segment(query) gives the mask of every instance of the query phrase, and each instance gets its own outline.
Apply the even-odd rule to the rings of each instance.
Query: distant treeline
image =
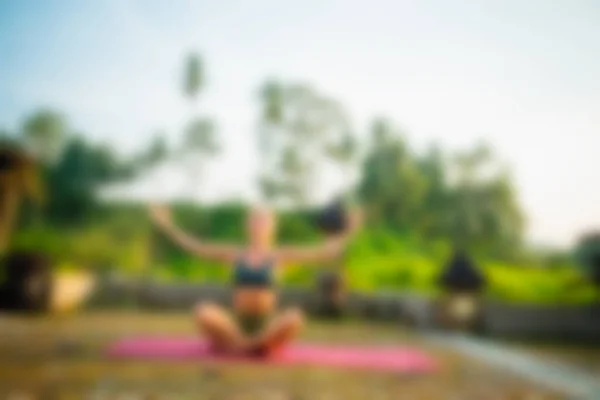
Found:
[[[343,193],[360,201],[366,213],[366,227],[349,249],[345,270],[354,286],[367,290],[388,287],[433,291],[433,278],[454,247],[466,248],[485,267],[495,265],[494,271],[511,271],[496,276],[493,292],[502,297],[510,296],[510,285],[544,298],[558,299],[571,283],[558,284],[564,279],[575,282],[579,279],[570,254],[554,251],[543,253],[527,247],[523,237],[526,218],[520,205],[509,170],[485,143],[477,143],[470,148],[455,153],[434,144],[423,152],[415,151],[405,134],[388,118],[374,118],[367,132],[357,132],[341,103],[307,85],[270,80],[262,85],[257,100],[259,104],[258,126],[253,136],[261,163],[256,184],[267,201],[291,205],[291,211],[281,213],[280,240],[286,242],[316,241],[320,236],[312,221],[311,188],[324,168],[338,168],[346,182]],[[32,176],[32,169],[16,170],[10,178],[0,181],[1,200],[11,198],[11,204],[0,202],[0,234],[8,239],[10,215],[16,213],[12,247],[43,249],[65,265],[83,265],[106,271],[152,275],[168,279],[225,279],[226,272],[219,268],[201,268],[210,265],[185,255],[152,230],[142,204],[130,205],[102,202],[96,194],[103,185],[134,180],[150,168],[168,160],[195,161],[202,168],[216,154],[227,150],[220,145],[216,120],[196,111],[195,102],[202,92],[204,68],[200,57],[192,54],[185,64],[184,95],[189,99],[192,112],[176,144],[169,145],[164,134],[153,133],[134,155],[124,158],[116,154],[111,144],[91,142],[85,133],[74,131],[65,115],[55,110],[43,109],[26,116],[18,130],[0,132],[0,149],[11,147],[35,159],[44,194],[41,206],[25,201],[16,208],[17,199],[27,200],[25,185]],[[245,205],[228,203],[209,208],[188,204],[174,205],[179,222],[193,234],[217,240],[243,240]],[[535,268],[552,267],[558,273],[552,279],[536,274],[537,284],[524,278],[508,284],[511,276],[528,267],[530,275]],[[310,283],[312,273],[299,267],[289,269],[285,279],[295,284]],[[186,168],[194,185],[201,189],[202,170]]]

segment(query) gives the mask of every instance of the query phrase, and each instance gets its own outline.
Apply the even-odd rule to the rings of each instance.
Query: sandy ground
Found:
[[[333,323],[311,322],[300,340],[315,342],[410,345],[420,347],[436,356],[443,367],[438,373],[420,376],[318,367],[278,367],[258,365],[209,365],[198,362],[173,362],[111,361],[104,357],[104,349],[112,340],[135,334],[161,334],[184,335],[194,332],[187,314],[124,312],[89,313],[59,317],[19,317],[0,315],[0,399],[200,399],[223,400],[258,399],[262,400],[405,399],[450,399],[454,400],[519,399],[535,400],[567,398],[516,377],[451,352],[429,347],[415,334],[390,325],[354,322]]]

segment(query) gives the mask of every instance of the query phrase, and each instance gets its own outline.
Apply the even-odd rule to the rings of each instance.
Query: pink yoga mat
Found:
[[[212,353],[206,343],[196,338],[166,337],[139,337],[118,341],[108,348],[108,355],[114,358],[143,359],[187,360],[210,361],[214,362],[235,361],[247,361],[287,365],[296,364],[360,368],[375,370],[420,373],[431,372],[436,369],[436,363],[434,359],[418,349],[394,347],[373,347],[339,346],[320,344],[293,344],[284,349],[276,356],[265,359],[254,359],[225,357]]]

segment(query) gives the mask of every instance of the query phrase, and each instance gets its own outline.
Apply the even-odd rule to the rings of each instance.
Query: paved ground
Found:
[[[564,345],[560,346],[547,344],[539,344],[534,347],[526,344],[511,343],[511,345],[527,353],[551,362],[567,363],[580,370],[595,377],[600,384],[600,347],[590,348],[581,347],[574,345]]]
[[[431,333],[427,335],[430,343],[436,343],[445,348],[449,348],[503,369],[520,375],[530,380],[569,394],[571,398],[584,399],[600,399],[600,383],[594,373],[569,359],[565,358],[564,348],[527,344],[516,345],[488,339],[459,334],[451,334]],[[580,347],[579,352],[588,352],[587,365],[599,365],[600,361],[592,348],[584,349]]]
[[[342,369],[297,367],[291,368],[233,365],[215,367],[193,362],[116,362],[103,358],[103,350],[112,340],[137,333],[146,334],[189,334],[192,328],[186,314],[160,314],[129,312],[91,313],[61,318],[0,316],[0,399],[196,399],[227,400],[256,399],[265,400],[374,399],[451,399],[456,400],[517,399],[532,400],[566,398],[522,379],[452,352],[430,347],[416,335],[393,326],[353,322],[335,323],[310,323],[301,340],[338,343],[391,344],[419,346],[435,354],[441,362],[443,368],[434,375],[412,376],[387,373],[347,371]]]

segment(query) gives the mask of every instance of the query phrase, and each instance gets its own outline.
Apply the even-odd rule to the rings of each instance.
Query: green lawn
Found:
[[[418,346],[434,354],[441,362],[442,370],[432,375],[416,376],[315,367],[280,368],[257,365],[242,365],[212,366],[194,362],[109,361],[103,357],[103,348],[114,339],[134,334],[191,334],[193,329],[187,314],[123,312],[96,312],[64,317],[26,317],[0,316],[0,399],[224,399],[279,399],[283,400],[358,399],[555,399],[561,398],[529,383],[458,355],[428,347],[417,335],[394,326],[355,322],[333,323],[311,322],[301,340],[337,343],[391,344]],[[29,397],[10,397],[18,392]]]

